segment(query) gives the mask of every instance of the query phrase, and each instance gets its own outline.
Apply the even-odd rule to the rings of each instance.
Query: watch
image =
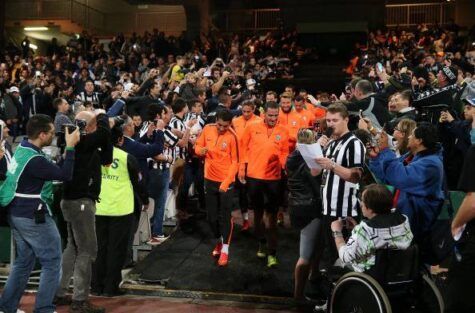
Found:
[[[343,233],[340,231],[332,231],[332,234],[334,238],[341,237],[343,237]]]

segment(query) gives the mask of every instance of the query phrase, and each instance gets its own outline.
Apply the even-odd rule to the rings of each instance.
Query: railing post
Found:
[[[226,11],[225,10],[226,22],[226,31],[229,31],[229,15],[228,13],[230,12]]]
[[[441,25],[445,24],[443,20],[443,19],[444,14],[443,16],[444,11],[443,13],[444,8],[444,4],[442,3],[440,3],[440,17],[439,24]]]
[[[256,32],[258,27],[258,11],[256,8],[254,11],[254,32]]]

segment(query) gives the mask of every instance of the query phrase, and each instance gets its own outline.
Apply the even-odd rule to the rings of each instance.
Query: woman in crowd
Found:
[[[2,120],[0,120],[0,130],[1,134],[0,147],[0,181],[4,181],[6,173],[13,154],[11,145],[10,144],[7,140],[7,139],[9,135],[9,129],[6,123]]]
[[[405,154],[409,151],[408,147],[409,137],[412,133],[416,126],[417,125],[415,121],[408,119],[402,119],[397,125],[394,129],[393,135],[394,141],[394,145],[395,151],[397,156],[401,156]]]
[[[290,217],[292,226],[296,228],[301,229],[300,234],[300,255],[295,268],[295,280],[294,297],[298,300],[304,300],[304,292],[305,284],[308,278],[315,252],[316,243],[320,229],[321,204],[319,192],[321,181],[321,176],[316,176],[316,172],[310,169],[307,165],[297,148],[288,157],[286,167],[288,178],[289,200]],[[316,142],[315,133],[310,129],[300,129],[297,135],[297,142],[300,144],[312,144]]]

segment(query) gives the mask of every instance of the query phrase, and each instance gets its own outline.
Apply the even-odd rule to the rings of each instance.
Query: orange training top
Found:
[[[254,122],[262,120],[261,117],[257,116],[258,115],[253,114],[249,120],[244,119],[244,117],[242,116],[233,119],[232,121],[232,125],[235,132],[239,140],[241,139],[245,129],[247,125],[248,125]]]
[[[288,132],[286,128],[277,124],[274,128],[269,128],[264,120],[251,124],[246,127],[241,141],[240,150],[240,160],[247,160],[247,176],[253,178],[267,180],[279,180],[281,177],[281,170],[284,168],[289,151],[288,144]],[[240,162],[240,174],[245,175],[246,162]]]
[[[238,169],[239,164],[238,151],[238,140],[236,134],[230,129],[221,135],[218,132],[216,124],[210,124],[205,126],[202,132],[196,141],[195,146],[195,153],[200,156],[203,156],[202,151],[203,147],[209,149],[204,156],[205,158],[205,162],[204,175],[206,179],[217,182],[221,182],[220,189],[226,191],[231,183],[234,182]]]
[[[313,127],[315,116],[313,112],[308,109],[302,109],[300,112],[296,111],[296,113],[300,115],[302,128],[303,127]]]
[[[291,152],[295,149],[297,138],[298,129],[308,127],[308,126],[302,124],[300,115],[293,109],[288,113],[283,112],[281,108],[279,111],[278,124],[283,126],[287,128],[289,136],[289,151]]]

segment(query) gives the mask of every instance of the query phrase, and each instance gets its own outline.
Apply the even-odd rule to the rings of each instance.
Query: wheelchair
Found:
[[[327,312],[334,313],[444,313],[444,302],[440,292],[426,270],[420,271],[417,246],[412,246],[405,250],[378,250],[376,254],[376,265],[366,273],[349,272],[338,279],[328,300]]]

